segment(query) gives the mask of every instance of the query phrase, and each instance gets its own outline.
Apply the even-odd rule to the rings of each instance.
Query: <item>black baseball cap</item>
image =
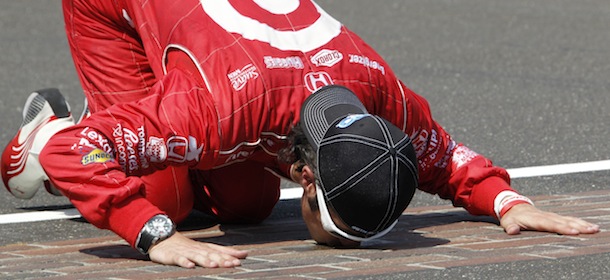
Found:
[[[301,110],[301,125],[308,140],[316,152],[317,165],[316,176],[317,197],[324,229],[332,234],[341,236],[356,241],[365,241],[379,237],[390,231],[410,202],[418,185],[418,173],[416,156],[410,137],[400,129],[381,117],[369,114],[362,103],[352,91],[342,86],[332,85],[321,88],[306,99]]]

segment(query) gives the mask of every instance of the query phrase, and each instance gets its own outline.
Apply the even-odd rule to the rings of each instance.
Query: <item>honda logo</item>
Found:
[[[333,83],[332,79],[329,74],[325,72],[311,72],[307,74],[306,74],[304,78],[305,81],[304,81],[307,88],[312,93],[325,86],[333,84]]]

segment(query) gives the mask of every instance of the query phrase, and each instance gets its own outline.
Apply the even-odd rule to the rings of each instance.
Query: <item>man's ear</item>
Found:
[[[304,190],[304,194],[308,197],[315,197],[316,193],[315,181],[315,177],[313,172],[309,166],[305,165],[302,169],[302,178],[300,183]]]

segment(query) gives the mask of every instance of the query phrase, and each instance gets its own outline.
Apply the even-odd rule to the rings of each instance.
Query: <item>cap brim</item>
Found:
[[[352,91],[342,86],[330,85],[320,89],[307,98],[301,108],[301,125],[306,136],[310,143],[316,151],[325,133],[333,122],[339,118],[352,114],[366,114],[367,111],[362,103]]]
[[[316,195],[319,207],[320,214],[320,218],[323,229],[329,233],[338,237],[342,237],[350,240],[358,242],[362,242],[372,240],[383,236],[392,230],[398,222],[397,218],[392,224],[383,230],[378,232],[371,236],[366,237],[358,236],[348,233],[337,226],[333,220],[331,216],[326,203],[326,199],[320,186],[316,184]]]

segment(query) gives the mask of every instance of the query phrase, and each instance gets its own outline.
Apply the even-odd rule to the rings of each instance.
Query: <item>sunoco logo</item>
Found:
[[[317,66],[322,66],[331,67],[339,62],[343,59],[343,55],[338,51],[337,50],[333,50],[323,49],[313,56],[311,58],[311,62]]]
[[[100,149],[95,149],[88,154],[84,156],[81,160],[82,165],[87,165],[93,163],[103,163],[114,160],[113,156],[107,153]]]

